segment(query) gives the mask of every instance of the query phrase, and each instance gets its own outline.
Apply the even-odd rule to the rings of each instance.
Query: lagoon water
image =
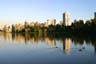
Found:
[[[96,64],[96,38],[90,38],[88,39],[71,37],[72,38],[68,37],[52,37],[52,34],[51,36],[45,35],[41,36],[40,34],[22,34],[24,35],[20,34],[3,33],[0,33],[0,63],[11,64],[15,64],[13,63],[18,64]]]

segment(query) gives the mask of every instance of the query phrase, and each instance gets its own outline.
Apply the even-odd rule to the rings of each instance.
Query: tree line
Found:
[[[20,31],[17,30],[16,33],[23,33],[27,32],[28,33],[33,33],[31,32],[35,33],[33,32],[37,33],[35,32],[40,33],[45,33],[52,34],[56,33],[58,35],[77,35],[84,36],[85,34],[85,36],[89,35],[93,36],[96,35],[96,18],[90,20],[87,20],[85,23],[84,20],[77,20],[79,21],[75,20],[74,21],[70,26],[65,26],[62,24],[61,26],[60,24],[54,25],[50,25],[47,27],[42,26],[42,27],[39,25],[35,25],[34,27],[30,26],[26,26],[25,28]],[[14,32],[14,27],[13,30],[12,32]]]

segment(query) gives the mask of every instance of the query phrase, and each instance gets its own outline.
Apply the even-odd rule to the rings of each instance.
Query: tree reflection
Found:
[[[95,55],[96,53],[96,39],[93,38],[91,41],[91,42],[94,47]]]
[[[61,46],[63,43],[63,48],[65,53],[68,55],[69,55],[71,51],[71,46],[70,48],[71,44],[71,43],[75,45],[80,45],[81,47],[84,43],[88,45],[89,44],[93,45],[94,49],[94,53],[96,54],[96,37],[85,37],[81,36],[83,37],[79,36],[81,37],[77,36],[63,36],[65,35],[61,36],[63,35],[57,35],[56,33],[52,34],[54,33],[50,34],[44,33],[5,33],[1,32],[3,33],[0,32],[0,37],[3,36],[6,41],[16,41],[18,43],[23,43],[27,45],[29,43],[33,44],[37,44],[41,42],[43,42],[47,44],[48,46],[52,47],[56,47],[57,46],[56,42],[59,41],[60,41]]]

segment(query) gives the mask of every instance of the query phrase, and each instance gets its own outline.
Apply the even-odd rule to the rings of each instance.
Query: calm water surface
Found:
[[[26,35],[18,34],[4,33],[0,33],[0,63],[12,64],[16,63],[15,64],[21,63],[25,64],[23,63],[30,64],[28,63],[33,64],[31,63],[36,64],[96,64],[96,41],[95,37],[94,39],[88,39],[78,38],[70,37],[72,38],[66,37],[61,38],[59,37],[50,37],[46,35],[40,36],[42,35],[36,34],[34,35],[30,34],[32,35],[24,34]]]

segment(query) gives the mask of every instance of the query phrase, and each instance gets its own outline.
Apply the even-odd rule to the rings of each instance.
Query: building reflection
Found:
[[[7,41],[16,41],[16,43],[22,43],[26,44],[30,43],[33,44],[37,44],[41,41],[44,41],[47,45],[51,47],[55,47],[56,45],[56,39],[54,38],[50,38],[47,36],[43,36],[36,34],[27,34],[29,33],[22,34],[18,34],[12,33],[14,34],[10,33],[4,33],[3,36],[4,34],[4,39]]]
[[[94,49],[95,53],[96,55],[96,45]]]
[[[50,39],[49,37],[45,37],[44,40],[49,46],[54,47],[56,46],[56,40],[54,39]]]
[[[4,32],[0,32],[0,42],[3,38],[4,40],[3,33]]]
[[[3,36],[3,32],[0,32],[0,37]]]
[[[65,38],[63,41],[63,47],[65,54],[70,55],[71,47],[70,49],[71,43],[71,42],[70,38]]]
[[[5,40],[10,41],[12,40],[12,34],[10,33],[4,33],[4,36]]]
[[[20,34],[16,34],[15,37],[15,41],[18,41],[18,43],[23,43],[24,41],[24,37]]]
[[[40,34],[36,33],[37,34],[32,33],[34,34],[27,34],[29,33],[24,34],[20,34],[12,33],[14,34],[10,33],[6,33],[0,32],[0,38],[5,40],[8,41],[13,41],[14,42],[15,40],[15,43],[21,44],[21,43],[26,45],[30,43],[30,44],[34,44],[45,43],[46,46],[46,44],[51,47],[56,47],[57,46],[58,48],[58,44],[56,44],[56,40],[57,42],[56,37],[52,37],[51,35],[51,37],[46,34],[45,35],[43,34],[44,35]],[[59,38],[60,43],[61,47],[63,43],[63,48],[64,52],[66,55],[70,55],[71,49],[71,41],[73,40],[72,44],[73,42],[74,44],[74,45],[78,44],[76,45],[81,45],[82,44],[83,46],[84,42],[84,39],[77,38],[69,39],[71,38],[66,38],[62,39],[64,38]],[[86,45],[90,44],[94,47],[94,51],[93,51],[96,55],[96,38],[92,39],[85,39],[85,41]]]
[[[27,44],[29,42],[30,38],[30,34],[26,33],[25,34],[21,36],[25,37],[23,39],[25,40],[25,44]]]

